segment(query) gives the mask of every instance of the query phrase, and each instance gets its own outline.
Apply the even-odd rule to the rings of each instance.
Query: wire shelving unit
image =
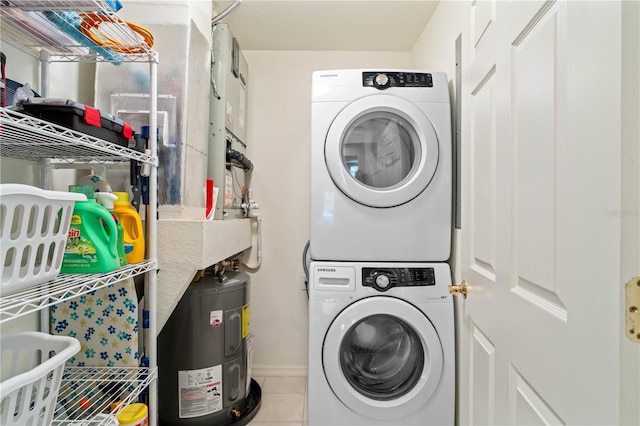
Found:
[[[156,132],[150,132],[148,151],[143,153],[41,120],[7,108],[0,108],[0,156],[42,162],[43,188],[48,187],[48,172],[52,163],[73,164],[111,164],[134,160],[150,165],[149,204],[147,208],[146,260],[142,263],[129,265],[108,274],[61,274],[56,279],[28,290],[0,297],[0,324],[45,309],[54,304],[84,295],[124,279],[141,275],[145,275],[145,302],[149,315],[149,324],[144,336],[149,367],[69,367],[65,369],[59,401],[78,407],[77,399],[107,387],[119,390],[123,396],[114,407],[105,402],[91,406],[82,422],[63,420],[57,412],[52,424],[88,424],[103,425],[112,424],[113,417],[128,404],[136,401],[140,394],[149,392],[149,425],[157,425],[157,348],[156,344],[157,262],[156,238],[157,232],[157,155],[157,141]],[[116,65],[126,62],[149,63],[149,127],[157,128],[157,74],[158,56],[149,43],[125,21],[119,17],[112,0],[1,0],[0,5],[0,23],[3,38],[39,58],[41,65],[41,94],[47,98],[49,90],[50,63],[55,62],[110,62]],[[105,41],[97,44],[80,27],[82,20],[91,28],[99,27]]]

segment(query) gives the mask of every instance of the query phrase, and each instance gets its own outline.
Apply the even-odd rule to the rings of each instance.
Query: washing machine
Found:
[[[319,262],[313,261],[310,265],[309,309],[308,410],[308,425],[395,425],[453,425],[455,413],[455,343],[453,301],[448,289],[451,281],[449,265],[445,263],[403,263]]]
[[[310,253],[313,260],[377,261],[443,261],[449,259],[452,233],[452,149],[450,101],[447,76],[439,72],[364,70],[337,70],[313,72],[311,131],[311,208]]]

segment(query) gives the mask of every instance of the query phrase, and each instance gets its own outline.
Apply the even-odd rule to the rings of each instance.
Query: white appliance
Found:
[[[311,199],[311,259],[318,260],[376,261],[443,261],[449,258],[451,245],[452,201],[452,158],[451,113],[447,78],[444,73],[405,71],[337,70],[314,72],[312,92]]]
[[[447,288],[451,282],[449,266],[445,263],[401,263],[317,262],[310,263],[309,310],[308,425],[453,425],[455,413],[455,345],[453,299]]]

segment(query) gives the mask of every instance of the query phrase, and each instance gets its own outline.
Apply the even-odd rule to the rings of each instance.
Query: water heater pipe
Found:
[[[255,212],[255,210],[251,210],[249,213],[249,218],[256,220],[256,242],[255,246],[256,252],[256,259],[255,263],[249,263],[251,257],[250,253],[244,256],[242,262],[247,268],[252,269],[256,269],[261,266],[262,256],[261,230],[262,217],[260,213]]]
[[[229,14],[236,8],[241,4],[242,0],[237,0],[237,1],[229,6],[220,13],[213,18],[212,21],[212,25],[215,25]]]

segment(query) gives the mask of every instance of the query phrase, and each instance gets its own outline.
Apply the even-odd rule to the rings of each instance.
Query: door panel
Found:
[[[473,424],[482,425],[490,425],[494,424],[495,412],[495,401],[496,397],[495,392],[495,347],[473,323],[471,337],[471,388],[471,393],[470,416]]]
[[[510,384],[509,407],[510,416],[508,424],[515,425],[563,425],[564,423],[547,405],[544,401],[519,373],[511,365],[509,378]]]
[[[471,213],[473,236],[473,262],[471,267],[478,273],[484,275],[489,281],[495,281],[495,269],[496,231],[495,214],[496,202],[495,149],[496,137],[495,132],[496,116],[494,96],[494,83],[495,67],[492,67],[486,75],[472,92],[472,115],[471,145],[473,160],[471,173],[473,177]]]
[[[566,163],[557,155],[563,152],[562,146],[566,141],[562,136],[561,126],[567,119],[565,110],[556,101],[561,98],[562,82],[566,80],[565,75],[558,75],[565,69],[559,65],[567,54],[561,50],[558,34],[558,7],[552,7],[543,16],[535,15],[535,20],[528,23],[511,47],[513,92],[512,97],[512,128],[514,151],[512,179],[515,183],[514,203],[517,210],[514,223],[515,249],[517,253],[516,265],[517,277],[513,285],[514,292],[540,308],[566,319],[566,310],[557,293],[556,264],[556,231],[558,210],[564,200],[558,198],[558,167]]]
[[[490,27],[495,20],[495,1],[474,1],[472,8],[472,27],[474,48],[479,48],[480,45],[484,38],[484,35],[488,33]]]

